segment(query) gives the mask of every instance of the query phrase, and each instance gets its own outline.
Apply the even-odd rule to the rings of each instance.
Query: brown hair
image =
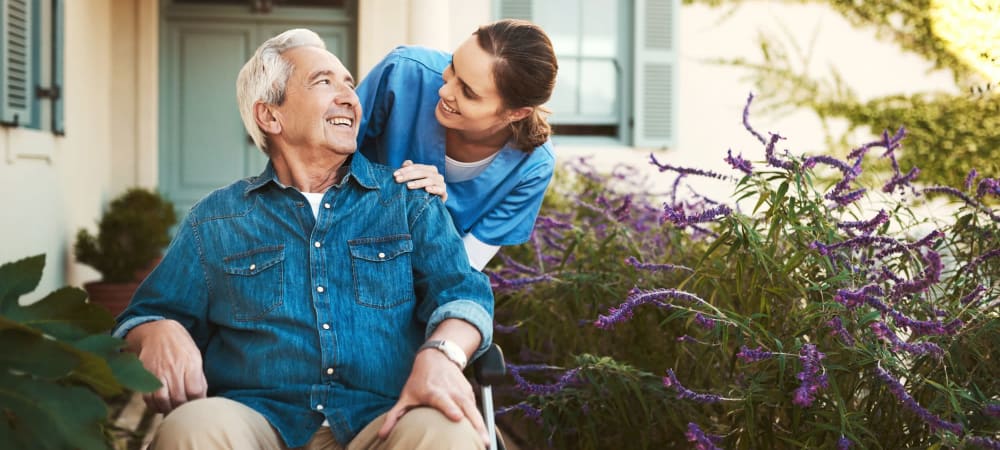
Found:
[[[555,85],[558,65],[551,41],[542,29],[533,23],[524,20],[504,19],[479,27],[474,34],[481,48],[496,58],[493,70],[493,77],[506,109],[530,107],[534,110],[524,119],[510,123],[515,147],[527,152],[546,142],[551,134],[551,128],[545,117],[551,112],[541,105],[549,100]]]

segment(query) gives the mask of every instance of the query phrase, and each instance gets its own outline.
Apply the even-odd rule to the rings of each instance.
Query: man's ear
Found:
[[[511,122],[516,122],[525,118],[529,116],[533,112],[534,108],[525,106],[527,107],[523,107],[514,109],[508,111],[508,120]]]
[[[255,102],[254,107],[254,115],[255,121],[258,127],[267,134],[279,134],[282,128],[280,123],[274,113],[271,109],[270,105],[263,102]]]

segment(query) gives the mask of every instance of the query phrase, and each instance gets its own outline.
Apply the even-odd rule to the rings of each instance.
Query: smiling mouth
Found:
[[[329,118],[325,121],[329,124],[337,126],[341,126],[352,127],[354,122],[354,120],[350,118],[342,117],[332,117],[334,118]]]
[[[459,114],[457,110],[450,108],[442,99],[441,104],[441,106],[444,111],[449,113],[452,114]]]

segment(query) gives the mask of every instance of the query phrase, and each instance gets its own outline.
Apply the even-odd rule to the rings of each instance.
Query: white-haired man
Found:
[[[422,190],[410,190],[394,181],[390,169],[367,162],[355,149],[361,110],[351,74],[311,30],[289,30],[265,42],[240,71],[237,83],[239,106],[247,131],[270,159],[264,172],[211,193],[192,208],[159,265],[142,285],[114,330],[164,384],[146,398],[148,404],[167,415],[154,438],[153,448],[390,448],[409,449],[484,448],[487,436],[469,384],[461,372],[467,360],[485,350],[491,339],[493,299],[487,278],[470,266],[462,244],[440,199]]]

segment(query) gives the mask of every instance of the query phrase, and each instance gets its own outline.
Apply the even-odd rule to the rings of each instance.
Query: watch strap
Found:
[[[455,343],[447,340],[439,339],[432,339],[434,340],[429,340],[419,347],[418,352],[432,348],[441,352],[450,360],[458,366],[460,370],[464,370],[467,364],[467,358],[464,351]]]

